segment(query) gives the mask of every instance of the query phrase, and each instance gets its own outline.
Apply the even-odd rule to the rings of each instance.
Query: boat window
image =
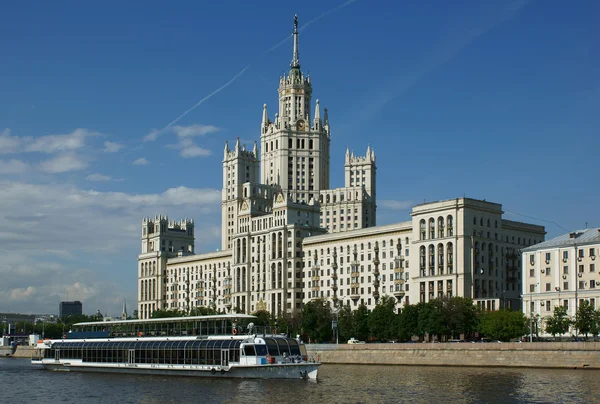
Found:
[[[275,340],[274,338],[264,338],[265,341],[267,345],[268,351],[271,356],[279,356],[280,354],[278,345]]]
[[[300,355],[300,347],[297,340],[291,338],[287,340],[287,341],[289,345],[289,353],[292,355]]]
[[[268,346],[264,345],[260,344],[262,345],[255,345],[255,349],[257,357],[258,356],[266,356],[268,352],[267,347]]]
[[[247,356],[254,356],[256,355],[255,346],[253,345],[245,345],[244,348],[244,354]]]

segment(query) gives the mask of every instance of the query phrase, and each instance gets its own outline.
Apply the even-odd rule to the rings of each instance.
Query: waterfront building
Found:
[[[419,204],[411,208],[412,221],[363,229],[350,232],[309,237],[304,240],[305,266],[308,270],[304,291],[306,299],[324,297],[355,307],[362,302],[372,309],[382,295],[395,296],[401,304],[413,304],[437,298],[459,296],[472,298],[481,309],[490,310],[505,308],[520,309],[521,278],[519,250],[543,240],[546,231],[540,226],[502,219],[503,210],[500,204],[467,198],[456,199]]]
[[[524,277],[522,294],[524,303],[523,312],[528,317],[532,316],[541,319],[553,315],[554,308],[558,305],[564,306],[569,316],[574,320],[579,304],[586,299],[594,309],[599,308],[600,296],[600,278],[597,266],[598,262],[597,257],[600,253],[600,227],[582,230],[577,230],[526,248],[522,249],[522,269]]]
[[[544,227],[503,220],[501,205],[468,198],[426,203],[413,207],[410,221],[384,226],[376,226],[376,152],[367,144],[364,157],[345,149],[344,187],[330,189],[330,156],[331,128],[327,108],[321,112],[318,99],[312,112],[312,81],[300,69],[297,19],[294,20],[293,53],[289,73],[279,78],[279,109],[272,120],[268,115],[267,106],[263,105],[259,148],[256,141],[251,150],[237,141],[232,149],[226,141],[223,154],[221,251],[195,255],[194,246],[194,222],[188,218],[176,223],[161,215],[142,221],[142,252],[138,257],[138,316],[146,319],[157,309],[191,310],[195,307],[209,306],[227,312],[253,312],[263,308],[277,315],[298,312],[307,301],[321,297],[354,307],[363,302],[372,310],[382,295],[396,296],[399,306],[444,296],[471,296],[483,308],[518,307],[521,287],[520,266],[517,250],[544,240]]]
[[[82,315],[82,303],[79,301],[64,301],[59,303],[59,318],[62,318],[73,315]]]

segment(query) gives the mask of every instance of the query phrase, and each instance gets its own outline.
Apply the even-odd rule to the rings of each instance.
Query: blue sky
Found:
[[[423,202],[465,196],[502,203],[508,218],[545,225],[550,238],[575,228],[600,226],[597,213],[598,189],[600,32],[597,23],[600,5],[597,1],[478,1],[440,2],[345,1],[257,2],[224,0],[219,2],[178,1],[84,2],[15,2],[1,4],[0,45],[0,253],[0,311],[57,312],[60,299],[82,299],[85,313],[119,314],[123,297],[132,311],[136,300],[136,257],[140,250],[141,218],[166,213],[172,219],[195,218],[199,253],[219,248],[221,164],[224,141],[239,138],[249,146],[259,138],[262,105],[267,102],[271,119],[276,111],[278,77],[290,67],[293,14],[298,14],[300,25],[300,60],[303,71],[312,75],[313,97],[329,110],[332,133],[332,186],[343,186],[343,159],[346,146],[363,155],[368,143],[377,152],[379,225],[409,220],[410,205]],[[229,81],[228,85],[175,122],[186,111]]]

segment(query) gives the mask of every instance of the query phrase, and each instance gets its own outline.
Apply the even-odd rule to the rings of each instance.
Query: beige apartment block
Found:
[[[533,316],[542,319],[552,315],[555,307],[561,305],[567,308],[567,313],[574,319],[578,306],[583,300],[587,300],[595,309],[599,309],[600,297],[600,273],[598,269],[600,249],[600,227],[582,230],[577,230],[527,248],[522,249],[522,268],[524,279],[522,292],[523,302],[523,311],[527,317]],[[569,333],[573,334],[576,330],[572,327]],[[541,322],[543,331],[543,321]]]
[[[543,227],[503,219],[502,205],[468,198],[460,198],[416,205],[403,223],[376,226],[376,156],[372,147],[364,144],[365,155],[359,155],[346,148],[344,166],[344,187],[330,189],[330,148],[332,132],[327,109],[321,110],[319,101],[312,103],[312,81],[300,68],[297,21],[294,21],[293,54],[289,72],[279,78],[277,114],[270,118],[266,104],[262,109],[260,140],[247,149],[238,138],[232,148],[227,141],[223,150],[221,251],[196,255],[194,248],[194,221],[171,222],[165,215],[142,221],[142,251],[138,258],[138,316],[146,319],[157,309],[176,309],[188,312],[196,307],[212,307],[220,311],[250,313],[263,308],[277,315],[298,313],[309,300],[322,297],[334,303],[356,307],[363,302],[371,310],[384,295],[394,296],[398,307],[440,297],[463,296],[474,298],[479,306],[492,310],[502,307],[518,307],[522,284],[518,250],[542,241],[545,233]]]

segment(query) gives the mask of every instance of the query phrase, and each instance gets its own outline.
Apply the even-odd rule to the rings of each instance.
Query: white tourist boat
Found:
[[[316,379],[319,363],[308,359],[305,344],[296,339],[272,333],[254,326],[249,321],[256,317],[248,315],[217,315],[205,316],[79,323],[74,325],[77,330],[65,334],[62,339],[39,341],[32,363],[55,371],[107,372],[210,377],[288,379]]]

